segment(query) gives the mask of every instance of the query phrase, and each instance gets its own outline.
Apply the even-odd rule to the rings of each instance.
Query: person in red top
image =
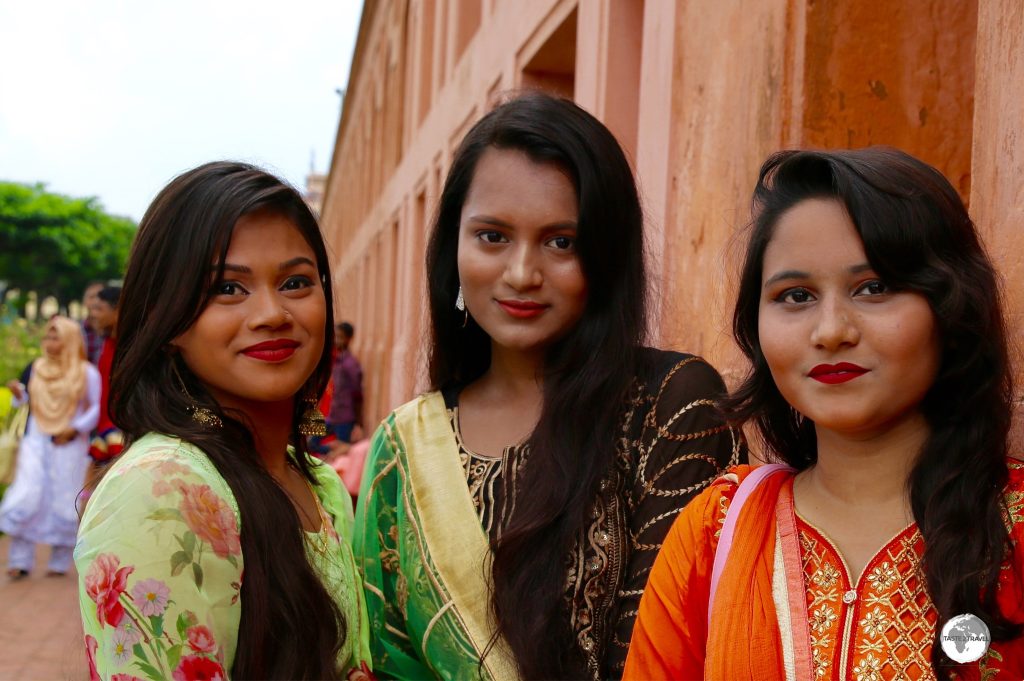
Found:
[[[736,468],[695,498],[682,512],[666,538],[643,595],[625,670],[625,679],[985,679],[1024,678],[1024,463],[1007,456],[1015,395],[997,273],[957,192],[937,170],[896,149],[779,152],[764,162],[754,196],[754,216],[733,319],[736,341],[751,363],[750,373],[723,406],[734,419],[757,427],[769,466]]]
[[[102,379],[102,391],[99,421],[96,428],[96,434],[90,445],[89,454],[97,465],[104,465],[123,450],[123,437],[120,431],[111,420],[108,412],[110,378],[116,345],[118,310],[121,288],[113,286],[103,288],[89,306],[89,314],[93,324],[106,337],[102,349],[97,366]]]

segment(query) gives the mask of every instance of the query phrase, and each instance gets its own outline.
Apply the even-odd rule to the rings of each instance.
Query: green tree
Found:
[[[62,307],[79,297],[89,281],[121,278],[137,225],[129,219],[108,214],[97,198],[75,198],[48,192],[43,184],[27,185],[0,181],[0,302],[7,289],[34,290],[42,297],[53,295]]]

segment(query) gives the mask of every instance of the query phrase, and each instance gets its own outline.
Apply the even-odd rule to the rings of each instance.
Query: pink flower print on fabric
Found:
[[[174,681],[225,681],[226,676],[223,667],[215,661],[205,657],[191,655],[183,657],[172,674]]]
[[[145,681],[131,674],[119,673],[111,676],[109,681]]]
[[[85,643],[87,660],[89,665],[89,669],[90,681],[102,681],[96,666],[95,655],[98,645],[96,639],[90,635],[85,635]]]
[[[187,638],[189,646],[195,651],[201,653],[213,653],[216,647],[216,643],[212,633],[208,627],[201,625],[197,625],[187,629]]]
[[[133,567],[119,567],[120,561],[115,555],[109,553],[98,555],[86,574],[85,581],[86,592],[97,605],[97,616],[101,625],[108,624],[113,627],[118,627],[125,614],[124,608],[119,601],[121,594],[125,591],[128,576],[134,571]]]
[[[149,578],[136,583],[132,590],[132,597],[142,614],[148,617],[161,615],[165,611],[168,601],[170,591],[164,582],[156,579]]]
[[[143,640],[144,636],[135,623],[130,617],[127,617],[122,620],[121,624],[117,627],[118,631],[123,631],[130,645],[133,645]]]
[[[217,557],[224,558],[241,553],[240,540],[235,515],[229,506],[207,485],[180,484],[182,499],[179,508],[180,512],[188,527],[201,539],[209,543]]]
[[[176,461],[167,460],[159,462],[156,468],[158,472],[165,477],[169,477],[173,475],[181,475],[188,474],[192,471],[189,467]]]
[[[135,643],[129,633],[119,627],[111,638],[111,653],[114,660],[118,666],[122,666],[128,663],[131,659],[133,655],[133,647]]]
[[[156,497],[164,496],[171,493],[176,490],[171,483],[163,479],[155,481],[152,486],[152,494]]]

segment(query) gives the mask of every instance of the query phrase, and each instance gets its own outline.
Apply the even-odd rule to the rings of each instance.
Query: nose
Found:
[[[813,328],[811,341],[818,348],[830,351],[837,350],[845,346],[855,346],[859,341],[860,335],[855,313],[850,307],[847,301],[830,298],[825,298],[818,307],[818,314]]]
[[[530,243],[520,243],[510,252],[503,277],[505,283],[518,292],[539,287],[543,282],[543,276],[540,261],[540,255]]]
[[[269,328],[278,328],[289,323],[291,316],[285,304],[285,300],[276,289],[269,290],[260,289],[250,294],[248,303],[250,307],[247,322],[250,329]]]

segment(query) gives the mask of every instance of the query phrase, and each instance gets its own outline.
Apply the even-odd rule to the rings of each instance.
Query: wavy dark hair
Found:
[[[628,393],[642,361],[640,349],[646,330],[646,286],[641,208],[631,169],[615,138],[597,119],[570,101],[530,92],[508,101],[484,116],[467,134],[456,153],[443,189],[426,256],[432,329],[429,376],[435,390],[463,386],[480,377],[490,367],[491,339],[471,318],[463,329],[463,314],[453,306],[458,292],[457,249],[461,211],[481,155],[489,149],[518,150],[537,163],[557,165],[572,181],[579,205],[576,249],[589,290],[584,312],[576,326],[547,350],[545,366],[542,413],[528,443],[530,453],[516,489],[523,491],[495,549],[492,567],[492,606],[499,632],[509,644],[524,678],[577,678],[587,675],[563,605],[564,574],[551,566],[562,566],[584,523],[600,480],[614,464],[617,432]]]
[[[1011,423],[1013,386],[998,277],[960,197],[940,172],[912,156],[890,147],[835,151],[787,151],[774,154],[763,164],[753,198],[753,221],[732,322],[735,338],[752,365],[749,375],[725,404],[735,421],[753,421],[762,437],[768,458],[805,470],[817,461],[817,447],[814,423],[796,416],[775,385],[758,339],[758,316],[764,254],[780,216],[804,199],[833,199],[844,205],[862,242],[869,264],[890,287],[924,295],[934,315],[941,340],[940,370],[920,406],[931,431],[907,480],[913,514],[925,540],[924,569],[928,591],[937,609],[940,622],[961,613],[970,612],[985,620],[995,641],[1020,636],[1022,627],[1009,621],[997,607],[996,592],[1001,566],[1011,548],[1005,517],[1004,487],[1008,481],[1007,440]],[[937,675],[944,678],[953,662],[941,651],[938,626],[932,649],[932,663]]]
[[[264,210],[290,219],[313,250],[327,306],[323,353],[300,397],[321,395],[330,375],[333,328],[331,280],[327,252],[315,218],[295,189],[254,166],[231,162],[212,162],[180,175],[158,194],[143,218],[131,252],[119,308],[119,336],[113,363],[111,415],[129,443],[150,432],[170,434],[203,450],[233,492],[239,509],[245,574],[241,590],[241,618],[231,675],[236,678],[329,679],[337,677],[337,656],[347,633],[344,619],[306,558],[301,522],[289,498],[262,464],[244,415],[221,408],[177,354],[169,350],[171,341],[191,327],[212,297],[211,280],[219,280],[235,226],[242,216]],[[292,440],[301,474],[316,485],[297,426],[304,400],[295,399]],[[191,418],[189,409],[195,402],[221,417],[223,428],[202,428]],[[187,386],[188,396],[180,388],[178,374]],[[210,264],[219,263],[221,269],[211,275]]]

